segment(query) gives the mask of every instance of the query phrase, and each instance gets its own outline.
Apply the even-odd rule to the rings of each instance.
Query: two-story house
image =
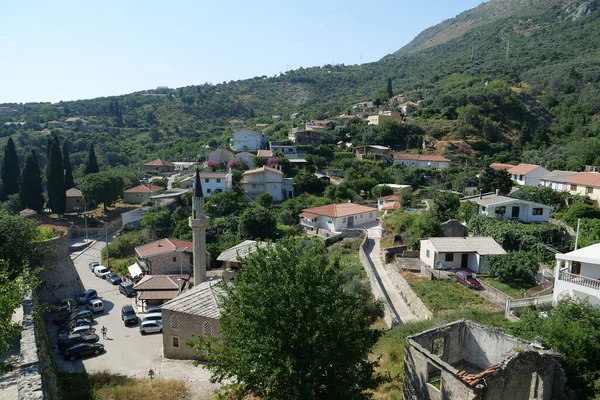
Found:
[[[233,134],[233,141],[231,148],[236,151],[255,150],[264,149],[266,145],[266,136],[262,133],[243,129],[238,131]]]
[[[259,168],[247,171],[242,174],[242,179],[241,183],[243,187],[245,194],[252,200],[256,199],[261,193],[267,193],[271,195],[274,201],[283,201],[293,197],[294,190],[292,184],[292,178],[283,178],[283,173],[278,169],[263,166]]]
[[[178,240],[177,239],[165,238],[143,245],[135,247],[136,262],[146,275],[162,275],[177,274],[188,275],[192,273],[193,265],[193,242]]]
[[[549,187],[557,191],[568,191],[570,188],[570,184],[566,182],[573,176],[577,174],[576,172],[558,170],[554,170],[540,178],[540,186]]]
[[[199,174],[202,184],[203,196],[211,196],[216,193],[232,191],[233,190],[232,181],[232,176],[231,171],[227,172],[202,172]]]
[[[480,193],[479,195],[471,196],[460,199],[461,202],[470,201],[478,205],[478,214],[487,216],[503,220],[515,220],[523,222],[549,222],[550,214],[552,207],[544,204],[528,201],[505,195],[501,195],[498,190],[496,192],[486,193]]]
[[[383,210],[383,207],[390,203],[399,203],[397,208],[395,208],[396,206],[397,205],[393,204],[394,208],[395,209],[400,208],[401,197],[398,195],[393,194],[391,195],[380,197],[378,197],[378,210]]]
[[[536,187],[539,186],[541,178],[549,173],[550,171],[538,165],[530,164],[518,164],[518,165],[508,170],[508,172],[511,176],[511,179],[516,183],[520,185],[527,186],[532,186]]]
[[[596,205],[600,205],[600,173],[594,172],[580,172],[582,173],[577,173],[567,179],[566,183],[569,185],[568,189],[571,194],[578,195],[588,196]]]
[[[322,131],[313,130],[296,128],[292,128],[287,138],[297,145],[311,145],[316,147],[320,146],[322,138]]]
[[[371,207],[350,203],[342,203],[338,204],[332,204],[314,208],[304,209],[300,215],[300,225],[303,230],[310,231],[317,233],[321,231],[340,232],[344,229],[355,228],[363,228],[367,225],[375,223],[376,219],[377,209]]]
[[[368,125],[372,125],[376,126],[380,125],[383,121],[388,120],[392,120],[401,121],[401,114],[397,111],[383,111],[377,114],[368,116]]]
[[[442,169],[446,168],[450,166],[450,160],[442,156],[436,155],[413,154],[399,153],[394,153],[394,163],[402,165],[408,168],[413,169],[421,168],[426,169],[431,168]]]
[[[270,142],[269,145],[271,150],[275,155],[277,152],[281,152],[285,158],[291,159],[304,158],[305,154],[298,152],[296,146],[290,145],[286,145],[276,142]]]
[[[592,305],[600,306],[600,243],[563,254],[556,254],[556,265],[554,269],[555,278],[553,296],[553,302],[555,303],[566,298],[575,298],[589,301]]]

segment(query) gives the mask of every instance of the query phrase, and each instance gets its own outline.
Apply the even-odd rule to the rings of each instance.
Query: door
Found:
[[[354,218],[353,216],[349,216],[348,218],[348,222],[347,226],[349,227],[353,227],[354,225]]]
[[[469,254],[467,253],[463,254],[462,253],[461,264],[461,268],[467,268],[468,266],[468,262]]]
[[[511,217],[514,218],[519,218],[520,211],[520,207],[516,206],[513,206],[512,209]]]

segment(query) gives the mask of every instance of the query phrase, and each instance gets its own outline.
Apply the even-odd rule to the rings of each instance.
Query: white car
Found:
[[[158,333],[162,332],[162,322],[158,320],[154,321],[152,320],[148,320],[150,321],[143,321],[140,325],[139,329],[141,335],[145,335],[147,333]]]
[[[98,266],[94,268],[94,273],[96,276],[104,279],[106,275],[110,274],[110,270],[103,266]]]

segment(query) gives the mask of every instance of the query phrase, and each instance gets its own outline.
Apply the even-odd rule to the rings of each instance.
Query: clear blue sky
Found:
[[[271,76],[293,68],[315,66],[331,63],[356,64],[375,61],[403,46],[424,29],[480,4],[483,0],[385,0],[374,2],[350,0],[306,0],[297,2],[268,0],[220,0],[209,2],[202,0],[105,0],[95,1],[75,0],[27,0],[3,2],[0,29],[0,102],[19,102],[71,100],[123,94],[163,85],[177,87],[211,82],[215,83],[263,75]]]

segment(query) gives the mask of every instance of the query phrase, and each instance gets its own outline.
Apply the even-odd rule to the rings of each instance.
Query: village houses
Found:
[[[469,269],[476,273],[486,273],[488,266],[488,261],[486,256],[493,255],[501,255],[506,254],[505,250],[491,237],[431,237],[431,238],[420,240],[420,259],[427,267],[440,270],[453,269]]]
[[[305,209],[300,213],[300,224],[302,229],[319,234],[321,231],[340,232],[344,229],[351,228],[362,228],[376,222],[377,209],[371,207],[350,203],[340,203]]]
[[[588,302],[600,307],[600,243],[598,243],[563,254],[556,254],[556,265],[554,269],[554,283],[553,300],[554,304],[562,300],[569,298],[573,298]]]
[[[233,134],[232,144],[231,148],[236,151],[255,150],[264,149],[266,145],[266,136],[262,133],[243,129],[238,131]]]
[[[399,153],[394,153],[394,163],[399,164],[405,166],[410,169],[414,169],[418,168],[427,169],[431,168],[440,169],[444,169],[449,167],[451,162],[450,160],[442,156],[436,155],[413,154]]]
[[[152,171],[161,173],[168,172],[172,172],[176,169],[173,163],[158,158],[142,165],[142,170],[147,171]]]
[[[151,196],[157,195],[162,193],[166,190],[164,187],[151,184],[142,183],[142,184],[124,191],[123,200],[125,203],[132,204],[141,204],[150,199]]]
[[[553,207],[543,204],[529,201],[501,194],[496,189],[496,192],[486,193],[462,198],[460,202],[469,201],[473,202],[478,205],[477,215],[484,215],[503,220],[515,220],[523,222],[548,222],[552,208]]]
[[[283,173],[278,169],[263,166],[259,168],[247,171],[242,174],[242,179],[241,184],[247,197],[252,200],[256,199],[261,193],[267,193],[271,195],[274,201],[279,202],[293,197],[294,193],[294,189],[292,185],[292,178],[283,178]]]
[[[148,275],[164,275],[175,274],[188,275],[192,273],[192,259],[193,243],[191,242],[168,238],[164,238],[135,248],[136,261],[144,273]]]
[[[574,175],[567,179],[569,186],[568,190],[573,195],[587,196],[593,201],[596,206],[600,206],[600,173],[594,172],[582,172]]]
[[[489,166],[496,170],[506,170],[509,174],[512,181],[517,184],[524,186],[529,186],[538,187],[540,184],[543,177],[549,174],[549,171],[539,165],[531,164],[519,164],[515,166],[511,164],[494,163]]]

